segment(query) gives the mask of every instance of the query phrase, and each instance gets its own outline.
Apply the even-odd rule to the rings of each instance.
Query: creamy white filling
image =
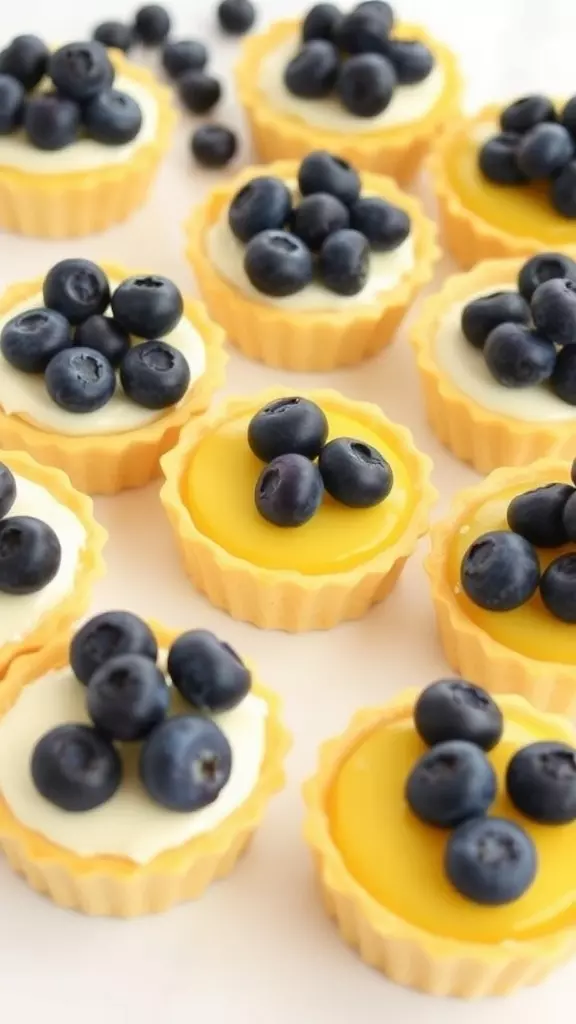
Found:
[[[162,417],[168,410],[148,410],[129,399],[123,391],[118,377],[116,391],[111,400],[102,408],[88,413],[73,413],[61,408],[52,401],[45,387],[43,375],[26,374],[11,366],[0,352],[0,405],[7,414],[20,415],[36,425],[64,435],[86,436],[122,433],[135,430]],[[206,362],[205,347],[202,338],[190,321],[183,316],[176,328],[163,338],[185,355],[190,371],[189,391],[204,373]],[[6,323],[19,313],[44,305],[42,294],[38,293],[0,317],[0,333]],[[109,281],[113,292],[120,282]]]
[[[119,146],[104,145],[88,138],[81,138],[66,148],[56,151],[43,151],[32,146],[22,131],[0,138],[0,167],[11,167],[27,173],[52,174],[89,171],[97,168],[122,164],[129,159],[136,149],[148,144],[155,138],[158,120],[158,109],[156,99],[147,88],[129,76],[118,76],[114,83],[114,88],[129,95],[138,102],[142,113],[142,127],[136,138],[130,142]]]
[[[0,644],[19,641],[34,630],[44,615],[56,607],[73,589],[81,552],[86,542],[86,534],[83,526],[74,513],[54,497],[44,488],[20,476],[15,476],[16,486],[16,499],[9,515],[31,516],[40,519],[53,528],[61,544],[61,562],[57,574],[47,586],[33,594],[23,595],[11,595],[0,592]]]
[[[15,704],[0,722],[0,791],[17,820],[55,843],[81,856],[116,855],[140,864],[146,863],[162,852],[179,846],[215,828],[247,799],[256,785],[265,753],[267,705],[263,699],[250,694],[233,710],[212,717],[228,738],[232,751],[232,770],[230,779],[212,804],[198,811],[186,813],[172,811],[155,804],[144,789],[138,777],[139,744],[118,745],[124,768],[123,780],[116,794],[105,804],[89,812],[72,813],[61,810],[42,797],[35,788],[30,771],[30,760],[35,745],[46,732],[64,723],[90,723],[85,707],[86,691],[68,668],[50,673],[25,687]],[[179,713],[191,712],[177,697],[174,708]]]
[[[545,384],[526,388],[507,388],[497,382],[488,369],[482,353],[467,342],[461,331],[461,314],[465,305],[477,298],[500,291],[511,291],[515,287],[510,281],[495,284],[488,289],[472,294],[464,301],[453,306],[440,324],[434,344],[434,357],[438,366],[457,388],[484,408],[518,420],[530,422],[556,421],[561,422],[576,419],[576,408],[561,400]]]
[[[298,52],[300,44],[298,34],[291,37],[273,50],[262,62],[259,70],[258,83],[261,91],[270,107],[277,109],[327,131],[358,134],[373,132],[415,122],[427,115],[437,102],[443,90],[445,80],[442,65],[436,63],[429,76],[421,82],[414,85],[397,86],[389,105],[382,113],[371,118],[361,118],[346,110],[337,98],[331,97],[319,100],[306,100],[293,95],[284,84],[284,72],[289,62]]]

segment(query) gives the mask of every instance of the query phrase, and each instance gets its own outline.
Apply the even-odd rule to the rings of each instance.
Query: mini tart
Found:
[[[501,107],[490,104],[472,118],[462,117],[448,126],[435,142],[427,163],[437,200],[440,228],[447,249],[462,267],[468,268],[485,259],[530,257],[544,250],[573,251],[576,247],[576,223],[556,213],[535,187],[499,186],[484,179],[477,165],[479,143],[471,137],[483,122],[498,123]]]
[[[389,909],[361,885],[348,866],[334,838],[330,811],[334,814],[334,790],[337,777],[351,754],[376,731],[411,717],[418,691],[404,692],[384,707],[359,710],[343,734],[321,746],[318,771],[304,786],[306,808],[305,837],[312,850],[314,862],[327,911],[334,918],[344,940],[358,950],[364,962],[386,974],[392,981],[433,995],[472,998],[508,994],[524,986],[535,984],[576,951],[576,921],[573,909],[561,915],[556,928],[536,929],[526,938],[457,938],[427,930],[424,924],[405,920],[398,909]],[[504,696],[499,702],[502,710],[537,738],[557,738],[575,744],[574,732],[566,719],[536,712],[524,699],[515,696]],[[486,927],[496,914],[513,912],[514,903],[508,908],[477,907],[447,888],[442,915],[472,914],[481,929]],[[444,839],[444,832],[414,820],[414,835],[430,833],[425,856],[431,860],[438,856],[438,843]],[[415,890],[420,883],[422,899],[425,903],[427,888],[438,884],[435,867],[430,866],[429,878],[414,878]],[[361,799],[356,806],[357,828],[363,828]],[[378,833],[366,818],[367,843]],[[545,826],[529,826],[536,843]],[[505,796],[498,799],[507,817],[511,814]],[[414,745],[421,753],[426,748],[415,736]],[[342,812],[339,827],[346,828]]]
[[[504,468],[495,471],[481,483],[460,492],[456,497],[446,518],[433,525],[431,532],[431,550],[425,562],[430,583],[441,643],[450,666],[460,674],[491,691],[520,693],[539,709],[575,716],[576,712],[576,628],[554,619],[544,608],[538,595],[521,608],[511,612],[488,613],[477,607],[461,591],[459,584],[460,550],[462,555],[477,536],[493,529],[506,529],[505,512],[510,500],[516,495],[546,484],[570,480],[570,465],[557,458],[546,458],[522,468]],[[574,544],[558,549],[539,549],[540,562],[543,566],[563,552],[575,550]],[[553,649],[557,657],[535,656],[534,651],[541,651],[544,644]],[[501,500],[500,510],[482,507],[496,500]],[[519,652],[518,647],[530,648],[532,653]],[[516,647],[506,645],[503,638],[509,638]],[[492,634],[483,624],[491,624]]]
[[[206,236],[243,185],[263,173],[262,167],[251,167],[242,171],[234,180],[214,189],[203,204],[195,208],[187,224],[187,256],[210,315],[223,326],[233,344],[246,356],[272,367],[302,371],[327,371],[338,367],[355,364],[377,353],[392,341],[396,330],[417,293],[432,277],[434,265],[439,257],[435,226],[424,214],[419,202],[403,193],[391,179],[371,174],[362,174],[362,190],[381,197],[406,210],[411,219],[414,242],[414,265],[393,288],[383,291],[377,299],[362,303],[360,296],[351,298],[348,312],[339,307],[332,310],[297,311],[256,302],[224,278],[207,255]],[[297,179],[299,162],[281,161],[266,168],[266,174],[288,181]]]
[[[156,136],[153,141],[139,147],[122,163],[84,171],[55,174],[34,174],[0,164],[0,230],[22,235],[50,239],[58,239],[82,237],[107,230],[111,226],[125,220],[143,205],[160,163],[168,149],[176,119],[169,89],[159,85],[150,71],[131,63],[120,51],[112,50],[108,52],[118,74],[132,79],[146,88],[156,101],[158,113]]]
[[[68,629],[88,608],[91,602],[93,584],[106,573],[102,553],[107,537],[106,531],[94,520],[92,500],[75,490],[64,473],[57,469],[40,465],[26,453],[18,451],[2,451],[0,459],[15,475],[23,477],[42,487],[75,515],[82,525],[86,533],[86,542],[80,555],[73,589],[58,605],[41,617],[35,628],[20,640],[0,646],[0,680],[5,680],[7,672],[19,657],[36,651],[50,641],[56,632]]]
[[[312,150],[325,149],[347,160],[359,169],[389,175],[404,183],[410,181],[439,129],[459,112],[463,85],[456,58],[448,48],[429,35],[420,25],[402,24],[395,28],[395,38],[417,39],[428,46],[443,69],[445,78],[442,94],[428,113],[412,123],[355,134],[325,131],[271,105],[258,85],[258,70],[263,60],[299,30],[300,20],[294,19],[276,22],[264,33],[248,38],[243,46],[241,57],[235,70],[239,99],[248,119],[255,147],[262,162],[284,159],[302,159]]]
[[[0,845],[12,866],[37,891],[47,895],[60,906],[97,916],[132,917],[161,912],[179,903],[200,897],[212,882],[229,874],[260,824],[271,797],[283,787],[285,780],[283,762],[292,741],[280,718],[280,699],[272,691],[255,682],[253,692],[268,703],[266,748],[258,782],[248,799],[211,831],[158,855],[143,865],[118,856],[83,857],[54,843],[17,821],[0,793]],[[12,667],[0,694],[0,716],[5,715],[15,703],[25,686],[48,672],[66,666],[68,658],[69,636],[61,637],[32,656],[21,659]],[[152,623],[160,647],[167,648],[180,633]]]
[[[403,527],[393,532],[381,550],[368,554],[353,567],[307,573],[293,569],[264,567],[231,553],[201,530],[196,524],[188,506],[187,484],[190,467],[205,439],[231,420],[241,418],[246,420],[273,399],[294,394],[286,388],[274,388],[254,396],[231,400],[219,412],[190,423],[181,436],[179,443],[161,462],[166,481],[161,491],[161,499],[176,537],[187,573],[195,586],[206,595],[212,604],[228,612],[232,617],[264,628],[298,632],[330,628],[345,620],[360,618],[376,603],[384,599],[392,589],[419,540],[427,531],[430,510],[436,498],[436,492],[430,483],[431,461],[415,449],[411,435],[406,429],[391,423],[375,405],[348,400],[335,391],[319,390],[301,394],[318,403],[327,415],[346,417],[347,424],[376,434],[394,455],[412,489],[406,504]],[[256,514],[256,521],[250,520],[253,529],[265,528],[265,533],[281,546],[286,544],[287,531],[266,523]],[[351,516],[359,511],[341,506],[341,516]],[[256,483],[259,466],[249,464]],[[257,536],[256,550],[263,539]],[[360,510],[365,515],[377,510]]]
[[[444,445],[458,458],[472,465],[478,472],[486,473],[501,466],[525,465],[548,454],[561,442],[569,443],[576,429],[576,420],[530,421],[514,418],[482,406],[457,386],[436,362],[434,348],[439,327],[453,306],[483,291],[489,293],[492,287],[508,282],[516,290],[518,274],[524,259],[486,260],[470,271],[449,277],[438,292],[425,300],[411,330],[411,342],[415,352],[424,398],[428,420],[433,431]],[[462,335],[462,345],[469,344]]]
[[[64,470],[76,487],[90,494],[113,494],[129,488],[144,486],[157,476],[160,470],[160,456],[174,445],[182,427],[190,417],[204,412],[208,408],[213,394],[222,385],[227,357],[223,350],[224,335],[220,328],[210,320],[201,302],[185,299],[183,316],[191,322],[203,339],[206,351],[206,365],[204,373],[180,404],[167,410],[166,414],[139,429],[113,435],[97,435],[75,436],[59,434],[34,424],[17,414],[8,414],[0,407],[0,447],[26,450],[41,462]],[[43,281],[42,277],[10,286],[0,297],[0,316],[42,291]],[[111,280],[122,281],[137,272],[108,263],[99,263],[105,273]]]

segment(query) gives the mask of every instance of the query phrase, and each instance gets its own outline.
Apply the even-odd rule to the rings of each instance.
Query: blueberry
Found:
[[[98,25],[93,32],[93,39],[106,47],[120,50],[126,53],[132,46],[134,41],[133,28],[130,26],[118,21],[107,21]]]
[[[157,803],[174,811],[189,812],[198,810],[214,802],[230,777],[232,766],[232,752],[228,741],[224,734],[214,722],[198,715],[183,715],[164,720],[145,740],[141,749],[139,770],[142,782],[151,798]]]
[[[442,679],[426,687],[419,696],[414,709],[414,724],[418,733],[427,745],[432,746],[452,740],[462,740],[476,745],[486,751],[493,749],[500,741],[503,731],[503,716],[501,710],[490,695],[483,689],[462,679]]]
[[[329,428],[327,419],[323,411],[316,403],[304,398],[296,396],[276,399],[258,411],[252,418],[248,427],[248,443],[253,453],[264,462],[269,462],[281,455],[298,454],[312,460],[317,457],[327,440]]]
[[[435,61],[434,54],[426,45],[418,40],[390,40],[387,47],[386,55],[393,65],[399,85],[410,85],[419,83],[428,77],[434,67]]]
[[[493,612],[505,612],[522,606],[536,593],[540,580],[540,568],[537,553],[532,544],[517,534],[506,531],[492,531],[477,538],[467,550],[462,560],[460,577],[463,591],[474,604]]]
[[[576,140],[576,96],[572,96],[566,103],[562,110],[559,120],[570,133],[572,138]]]
[[[550,187],[550,198],[553,208],[564,217],[570,219],[576,218],[576,160],[571,160],[553,180]]]
[[[504,323],[491,331],[486,340],[483,351],[486,364],[492,375],[503,386],[513,388],[528,387],[543,383],[552,376],[556,363],[556,351],[552,342],[530,329],[520,324]]]
[[[160,45],[165,41],[169,34],[171,26],[171,20],[169,14],[163,6],[155,4],[150,4],[139,9],[135,16],[134,31],[141,43],[151,47]]]
[[[162,63],[166,72],[171,78],[176,79],[185,72],[203,70],[208,62],[208,51],[205,45],[199,40],[186,40],[169,41],[165,44],[162,54]]]
[[[317,511],[321,503],[324,489],[318,466],[303,455],[291,453],[277,457],[263,469],[256,484],[255,493],[255,504],[263,518],[277,526],[284,527],[298,527],[309,521]]]
[[[576,459],[574,459],[571,466],[571,480],[575,488],[576,488]]]
[[[64,724],[53,729],[44,735],[35,746],[31,761],[31,772],[35,787],[44,798],[67,812],[89,811],[107,802],[119,788],[122,778],[122,763],[114,745],[91,726],[79,724]]]
[[[396,74],[390,61],[383,56],[373,53],[363,53],[349,58],[342,63],[336,86],[339,97],[344,107],[356,117],[372,118],[383,112],[389,105],[397,84]]]
[[[302,38],[304,42],[320,39],[334,42],[344,17],[339,8],[334,3],[319,3],[309,9],[302,23]]]
[[[116,321],[112,317],[100,315],[93,315],[79,325],[76,330],[74,341],[75,345],[94,350],[104,356],[113,367],[117,368],[130,347],[131,342],[129,333]]]
[[[177,83],[179,97],[184,106],[193,114],[205,114],[215,107],[222,95],[222,87],[220,82],[216,77],[201,70],[188,70],[180,76]]]
[[[576,749],[562,742],[550,741],[541,741],[529,744],[516,752],[508,764],[506,778],[508,796],[517,809],[527,817],[542,824],[567,824],[576,820]]]
[[[389,44],[388,36],[392,25],[392,11],[388,19],[382,10],[376,10],[369,7],[360,7],[345,16],[338,30],[337,41],[339,48],[346,53],[355,55],[374,54],[386,54]]]
[[[0,136],[8,135],[15,131],[22,123],[25,104],[25,91],[23,85],[15,78],[0,72]]]
[[[559,346],[576,343],[576,283],[568,279],[555,279],[539,285],[532,298],[531,305],[532,315],[536,329],[550,341]]]
[[[85,129],[88,136],[101,144],[110,145],[122,145],[130,142],[138,136],[142,126],[142,111],[137,101],[127,94],[117,90],[108,89],[101,92],[87,103],[83,111],[83,117]]]
[[[468,900],[481,905],[496,906],[508,904],[520,898],[530,887],[535,879],[537,868],[537,853],[532,839],[519,825],[506,819],[479,817],[461,824],[449,837],[445,853],[445,871],[448,878],[457,891]]]
[[[521,136],[510,132],[506,132],[488,139],[480,148],[478,159],[479,169],[488,180],[497,184],[508,185],[515,185],[523,183],[526,179],[517,162],[517,155]]]
[[[254,4],[249,0],[222,0],[217,9],[217,16],[221,28],[225,33],[233,35],[240,35],[244,34],[250,30],[255,22],[256,14],[256,10]]]
[[[309,249],[299,238],[286,232],[274,230],[266,230],[252,238],[245,249],[244,268],[248,278],[255,288],[264,294],[276,297],[285,297],[301,291],[313,280],[313,260]]]
[[[150,275],[129,278],[122,282],[112,295],[111,305],[114,318],[131,334],[140,338],[153,339],[159,338],[173,330],[179,323],[183,313],[183,298],[178,288],[170,279],[159,276]]]
[[[191,140],[191,150],[195,159],[200,165],[210,169],[218,169],[227,165],[235,156],[238,146],[237,136],[232,130],[224,126],[216,124],[207,124],[201,126],[194,131]]]
[[[576,542],[576,491],[571,489],[572,491],[564,505],[563,510],[563,520],[564,534],[566,539],[574,543]],[[572,481],[576,475],[576,459],[572,467]]]
[[[522,97],[504,108],[500,116],[500,125],[503,133],[511,132],[519,134],[524,134],[543,122],[553,122],[557,119],[554,106],[547,96],[536,94]]]
[[[164,341],[148,341],[131,347],[124,357],[120,366],[120,380],[126,395],[136,403],[146,408],[156,410],[164,409],[176,404],[185,396],[190,384],[190,367],[184,355],[176,348]]]
[[[360,195],[361,185],[359,174],[348,162],[323,150],[314,151],[304,158],[300,166],[298,177],[299,189],[303,197],[317,192],[328,193],[333,195],[346,205],[350,206],[357,201]]]
[[[242,242],[247,243],[256,235],[263,231],[272,229],[282,230],[288,221],[292,210],[292,195],[282,180],[272,177],[263,176],[251,180],[238,191],[231,202],[228,215],[229,225],[234,235]]]
[[[369,11],[378,16],[382,20],[383,30],[387,35],[391,32],[394,25],[394,12],[391,4],[385,0],[365,0],[355,6],[354,11]]]
[[[40,519],[29,516],[8,516],[0,521],[0,592],[13,595],[25,595],[35,593],[47,586],[57,574],[61,563],[61,545],[58,537],[52,528]]]
[[[496,797],[497,783],[495,771],[483,751],[476,744],[460,740],[450,740],[436,745],[421,756],[408,777],[405,789],[406,800],[414,814],[425,823],[444,828],[452,828],[471,818],[486,813]]]
[[[212,633],[206,630],[197,629],[184,633],[172,644],[168,656],[168,672],[174,685],[185,699],[200,712],[224,712],[237,706],[249,693],[251,686],[251,674],[232,647],[221,641]]]
[[[284,82],[288,91],[297,96],[307,99],[320,99],[329,96],[335,86],[339,69],[339,57],[338,52],[333,44],[325,40],[318,39],[303,44],[301,49],[285,68],[284,75]]]
[[[13,474],[5,463],[0,462],[0,520],[8,515],[16,499],[16,483]]]
[[[320,280],[325,287],[339,295],[352,296],[360,293],[364,287],[368,278],[370,266],[370,247],[367,238],[358,231],[351,229],[342,229],[330,235],[323,244],[319,254],[318,269]]]
[[[548,178],[558,172],[569,163],[574,153],[574,142],[568,131],[562,125],[544,122],[538,125],[522,136],[517,152],[518,167],[527,179],[532,180]]]
[[[87,689],[87,710],[96,728],[109,739],[121,741],[141,740],[166,717],[170,702],[170,692],[163,674],[152,660],[140,654],[122,654],[108,660],[91,675]]]
[[[576,553],[558,556],[545,570],[540,581],[540,595],[544,604],[553,616],[566,623],[576,623]]]
[[[35,148],[47,151],[58,151],[75,142],[79,134],[81,119],[80,108],[76,102],[53,94],[40,94],[31,98],[25,103],[23,125],[28,140]]]
[[[318,252],[328,236],[338,230],[348,227],[350,220],[350,214],[348,208],[335,197],[327,193],[315,193],[309,196],[304,197],[295,212],[293,231],[313,252]]]
[[[56,404],[67,411],[77,414],[87,414],[101,408],[111,400],[116,388],[116,376],[113,368],[106,358],[94,350],[78,346],[74,346],[63,350],[53,357],[46,368],[44,378],[47,392]]]
[[[352,206],[350,211],[351,227],[360,232],[367,238],[373,251],[380,252],[385,252],[393,250],[403,243],[410,234],[411,226],[410,218],[406,211],[381,198],[375,197],[361,197]]]
[[[473,299],[463,309],[461,317],[461,325],[464,336],[475,348],[482,349],[490,332],[502,324],[509,323],[515,323],[527,326],[531,321],[530,307],[520,294],[514,291],[501,291]]]
[[[110,287],[106,276],[99,266],[89,260],[70,258],[61,261],[52,267],[45,278],[43,288],[43,296],[46,306],[59,312],[74,326],[93,315],[104,313],[110,302]]]
[[[0,347],[5,360],[20,371],[28,373],[43,373],[53,356],[72,345],[70,323],[59,313],[52,309],[38,308],[18,314],[4,325],[0,335]]]
[[[518,290],[527,302],[531,302],[532,297],[537,288],[545,282],[560,278],[566,278],[576,283],[576,262],[565,254],[551,252],[540,254],[532,257],[524,263],[519,273],[518,282]]]
[[[126,611],[108,611],[93,617],[77,631],[71,641],[69,656],[72,670],[80,682],[87,686],[94,672],[111,659],[121,655],[130,654],[142,655],[155,663],[158,653],[158,646],[153,632],[143,620],[134,614]]]
[[[567,484],[552,483],[516,496],[508,506],[507,519],[510,529],[527,540],[536,547],[549,548],[560,547],[568,541],[563,517],[566,505],[570,497],[576,494],[573,487]]]
[[[45,43],[37,36],[28,34],[15,37],[5,50],[0,55],[0,73],[8,75],[20,81],[26,91],[31,91],[38,85],[46,73],[50,52]]]
[[[571,405],[576,406],[576,346],[571,345],[562,349],[557,355],[555,368],[550,380],[550,384],[553,392],[562,400]]]
[[[71,99],[81,102],[88,100],[110,85],[114,77],[114,70],[105,47],[98,41],[69,43],[55,51],[49,59],[48,73],[59,93]]]
[[[318,465],[326,491],[336,500],[349,507],[366,508],[379,504],[389,495],[393,485],[393,473],[389,464],[375,448],[365,442],[342,436],[331,441],[321,450]]]

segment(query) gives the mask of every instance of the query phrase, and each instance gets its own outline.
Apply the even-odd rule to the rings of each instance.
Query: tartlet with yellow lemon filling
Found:
[[[217,606],[260,627],[299,631],[329,628],[346,619],[358,618],[390,592],[419,538],[426,532],[435,492],[430,483],[431,461],[415,449],[409,431],[390,422],[376,406],[350,401],[334,391],[314,391],[296,397],[285,389],[275,388],[255,396],[230,400],[219,412],[187,426],[177,446],[161,461],[166,481],[160,493],[192,582]]]

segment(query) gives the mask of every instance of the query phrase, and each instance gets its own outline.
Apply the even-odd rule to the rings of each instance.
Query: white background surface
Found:
[[[34,1020],[117,1024],[129,1021],[204,1024],[396,1024],[461,1024],[533,1024],[570,1014],[576,994],[576,965],[557,972],[547,984],[509,999],[468,1005],[425,997],[397,988],[365,966],[341,942],[319,906],[300,832],[300,781],[313,769],[318,742],[342,729],[357,706],[378,703],[403,686],[425,684],[446,670],[437,641],[420,556],[415,556],[390,601],[359,622],[328,633],[296,637],[262,632],[230,620],[195,594],[182,572],[158,499],[156,485],[147,489],[96,502],[97,515],[111,534],[107,549],[108,575],[96,591],[95,609],[121,605],[181,627],[203,626],[214,630],[257,662],[262,678],[284,694],[287,719],[297,738],[289,762],[289,786],[273,804],[255,843],[232,877],[216,886],[200,901],[158,917],[127,922],[91,919],[62,911],[33,892],[0,861],[0,1018],[12,1024]],[[488,0],[474,5],[458,0],[405,0],[397,6],[405,19],[423,20],[459,52],[468,81],[468,107],[538,88],[561,95],[575,92],[576,7],[571,0]],[[174,277],[182,289],[195,289],[183,257],[182,220],[218,175],[195,171],[186,151],[193,119],[183,116],[181,129],[147,208],[127,224],[98,239],[55,245],[0,236],[0,285],[44,272],[56,259],[74,255],[103,258]],[[355,370],[316,377],[273,373],[232,355],[226,391],[254,391],[280,380],[294,388],[331,385],[354,397],[378,402],[390,416],[410,425],[419,445],[433,457],[442,508],[457,489],[472,482],[475,475],[442,450],[426,428],[412,359],[402,332],[393,348],[376,360]],[[0,0],[0,42],[17,33],[34,31],[58,42],[83,37],[95,21],[128,15],[134,8],[128,0]],[[227,73],[239,43],[220,39],[213,27],[213,0],[171,0],[178,35],[202,37],[209,43],[217,70]],[[300,0],[259,0],[260,22],[302,9]],[[218,117],[240,127],[231,86]]]

